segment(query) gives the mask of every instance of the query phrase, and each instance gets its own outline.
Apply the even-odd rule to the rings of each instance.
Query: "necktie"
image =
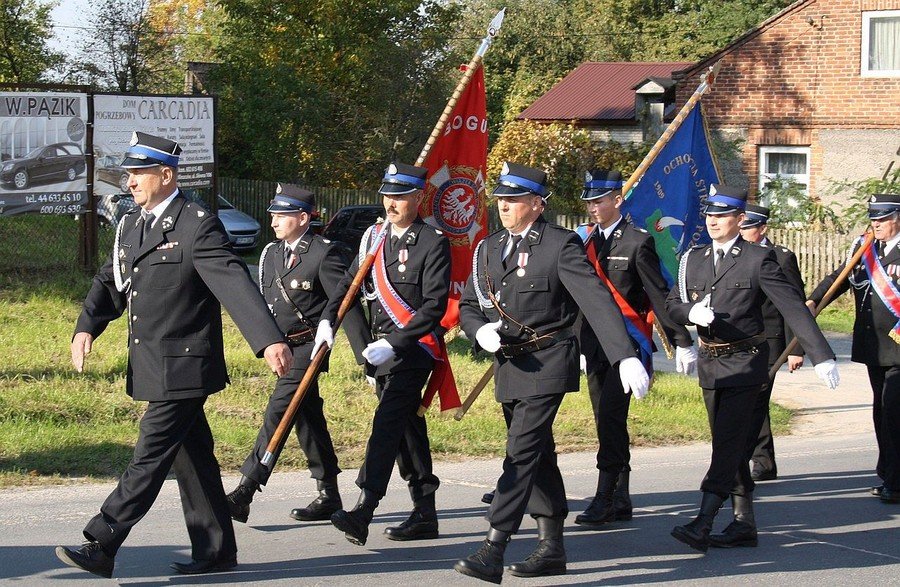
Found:
[[[717,277],[722,266],[722,262],[724,258],[725,253],[724,249],[717,249],[716,252],[714,269],[714,273]]]
[[[605,234],[602,230],[598,230],[595,235],[596,243],[596,249],[598,253],[602,248],[606,242],[606,238]]]
[[[513,259],[518,249],[523,237],[520,235],[515,235],[512,239],[512,243],[508,254],[504,257],[503,262],[503,268],[507,270],[510,260]]]
[[[390,239],[391,249],[391,251],[395,251],[397,250],[397,246],[399,242],[399,237],[396,235],[392,235]]]
[[[877,254],[879,258],[883,258],[885,254],[886,244],[884,241],[877,241]]]
[[[153,216],[150,212],[145,210],[141,210],[141,217],[140,221],[141,227],[141,233],[140,237],[139,244],[141,246],[149,233],[152,227],[153,220]]]
[[[288,247],[286,252],[288,253],[288,257],[285,266],[286,269],[291,269],[295,265],[297,261],[297,257],[292,248]]]

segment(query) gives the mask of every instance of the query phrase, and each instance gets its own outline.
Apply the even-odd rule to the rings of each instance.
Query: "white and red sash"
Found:
[[[872,288],[884,304],[898,320],[898,321],[888,334],[894,342],[900,344],[900,294],[877,257],[875,239],[863,251],[862,260]]]
[[[449,360],[445,340],[432,332],[420,338],[418,342],[436,362],[423,396],[422,405],[427,408],[431,403],[435,394],[439,395],[441,411],[460,407],[461,403]],[[391,283],[386,270],[384,247],[384,238],[379,239],[380,226],[372,230],[372,236],[375,240],[377,248],[372,270],[375,294],[385,311],[397,328],[402,329],[412,320],[416,312],[399,294]]]

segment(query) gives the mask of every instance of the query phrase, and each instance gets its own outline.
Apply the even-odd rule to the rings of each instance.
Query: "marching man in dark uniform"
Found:
[[[244,262],[234,253],[220,220],[197,204],[186,201],[176,186],[178,161],[181,150],[175,141],[136,132],[121,166],[129,170],[129,187],[140,210],[127,214],[118,224],[112,256],[96,275],[77,322],[71,348],[73,364],[80,373],[94,341],[111,321],[126,313],[129,325],[126,391],[134,400],[150,402],[141,420],[134,454],[115,489],[83,531],[87,542],[80,548],[57,547],[56,554],[64,563],[110,578],[116,553],[135,524],[150,510],[170,469],[175,473],[192,547],[192,562],[171,565],[178,573],[193,574],[232,569],[237,563],[234,533],[211,434],[203,409],[207,396],[224,388],[228,382],[224,355],[220,301],[224,304],[257,356],[264,356],[269,366],[279,377],[285,374],[291,363],[291,352],[254,285]]]
[[[571,231],[547,223],[542,215],[543,199],[547,196],[546,173],[537,169],[506,162],[494,192],[503,229],[482,240],[474,254],[472,272],[460,304],[461,326],[479,348],[494,354],[495,398],[501,403],[508,430],[506,456],[487,517],[491,527],[480,550],[455,564],[457,572],[497,584],[502,580],[504,552],[512,534],[517,532],[526,511],[537,520],[539,545],[525,561],[510,566],[512,575],[528,577],[566,573],[566,557],[563,541],[563,525],[568,512],[563,481],[557,465],[552,425],[565,393],[579,390],[579,353],[574,327],[580,309],[596,334],[610,363],[617,365],[624,393],[646,394],[650,379],[634,352],[615,302],[586,260],[580,239]]]
[[[885,503],[900,503],[900,321],[900,282],[900,194],[873,194],[869,203],[868,212],[875,239],[864,255],[861,263],[839,287],[838,295],[853,287],[856,311],[854,326],[851,361],[866,365],[873,394],[873,420],[879,452],[876,472],[883,483],[870,491]],[[819,303],[845,266],[845,262],[819,284],[810,296],[811,302]],[[862,243],[859,238],[848,254],[848,260]]]
[[[254,493],[265,485],[274,467],[274,462],[267,466],[261,463],[272,434],[278,426],[312,359],[321,344],[333,345],[331,322],[321,317],[330,295],[338,295],[340,283],[346,275],[347,262],[334,244],[309,230],[311,215],[315,208],[315,198],[312,192],[290,184],[280,184],[268,210],[272,217],[271,224],[278,239],[265,247],[258,263],[260,289],[277,323],[293,349],[293,363],[289,372],[279,379],[271,397],[254,447],[241,468],[242,477],[236,489],[227,496],[232,518],[246,523]],[[329,520],[331,515],[342,507],[337,481],[340,470],[323,411],[323,401],[319,394],[318,380],[310,385],[297,413],[295,430],[302,449],[308,460],[310,472],[317,482],[318,497],[306,507],[292,509],[290,516],[301,521]],[[361,306],[354,304],[342,323],[360,364],[365,363],[361,352],[371,340]],[[327,361],[321,371],[328,371]]]
[[[372,226],[364,234],[357,259],[352,263],[348,276],[339,289],[345,292],[371,245],[377,243],[377,255],[364,285],[374,340],[363,352],[369,373],[374,373],[379,403],[374,414],[371,435],[368,441],[364,462],[356,481],[362,492],[353,510],[338,510],[330,519],[351,543],[365,545],[375,508],[385,493],[396,460],[401,476],[407,481],[414,508],[408,519],[398,526],[385,529],[386,537],[395,541],[435,538],[439,535],[434,495],[440,483],[432,471],[432,461],[425,419],[417,415],[424,387],[438,363],[447,361],[440,322],[446,310],[450,281],[450,252],[448,239],[421,219],[417,213],[424,194],[427,168],[397,163],[387,168],[380,190],[389,226],[383,234],[381,225]],[[333,323],[340,301],[332,297],[325,314]]]
[[[746,241],[772,248],[779,266],[788,279],[804,297],[805,290],[796,255],[785,247],[775,244],[766,236],[770,211],[767,207],[747,203],[744,220],[740,224],[741,237]],[[750,447],[752,463],[751,476],[755,482],[777,479],[777,465],[775,459],[774,442],[771,430],[769,411],[769,404],[774,383],[773,377],[766,388],[758,396],[752,424],[753,428],[760,427],[758,436]],[[762,308],[767,340],[769,347],[769,369],[771,369],[786,347],[792,336],[785,326],[783,318],[771,301],[767,299]],[[796,350],[788,359],[789,370],[793,371],[801,367],[803,363],[802,351]]]
[[[580,226],[577,231],[584,242],[589,261],[611,292],[622,314],[636,351],[648,370],[652,370],[653,334],[653,313],[660,322],[669,341],[676,349],[676,368],[678,372],[692,373],[698,356],[686,327],[671,320],[665,308],[669,288],[661,270],[653,239],[647,231],[635,226],[622,216],[620,209],[623,201],[621,172],[596,169],[587,173],[581,199],[585,201],[588,214],[594,223]],[[630,457],[627,419],[631,395],[623,392],[621,380],[615,367],[607,360],[592,328],[583,321],[578,334],[597,430],[599,445],[597,456],[598,482],[596,494],[588,508],[574,520],[578,525],[597,526],[618,520],[631,520],[632,504],[629,492]]]
[[[685,252],[680,261],[678,283],[670,292],[667,304],[671,317],[681,323],[697,325],[700,348],[698,366],[700,385],[706,395],[712,395],[711,409],[712,453],[710,467],[701,485],[702,499],[699,514],[691,523],[673,528],[673,537],[705,553],[711,542],[710,532],[714,518],[726,498],[731,494],[735,520],[716,539],[715,546],[757,546],[757,533],[752,504],[754,483],[751,477],[747,447],[758,435],[758,428],[751,429],[752,414],[758,397],[768,385],[768,347],[762,310],[765,299],[770,299],[802,343],[814,364],[817,375],[833,390],[839,381],[834,355],[799,293],[781,270],[772,249],[745,242],[740,236],[739,227],[746,204],[746,191],[714,184],[710,188],[706,209],[706,227],[714,243],[695,247]]]

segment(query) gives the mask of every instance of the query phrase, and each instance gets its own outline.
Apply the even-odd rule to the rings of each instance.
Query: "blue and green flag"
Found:
[[[636,226],[645,228],[654,238],[663,274],[671,287],[677,278],[678,260],[683,252],[692,246],[710,242],[701,212],[710,184],[719,183],[719,176],[710,147],[701,108],[694,107],[635,186],[627,193],[621,211]]]

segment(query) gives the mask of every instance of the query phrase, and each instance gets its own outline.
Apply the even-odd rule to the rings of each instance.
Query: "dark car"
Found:
[[[220,195],[218,199],[218,215],[235,250],[240,251],[249,251],[255,249],[260,238],[261,226],[254,218],[236,209],[233,205]],[[136,206],[131,193],[99,196],[97,203],[97,212],[100,219],[113,226],[117,225],[122,216]],[[193,190],[183,190],[184,197],[199,203],[208,209],[207,203]]]
[[[72,142],[63,142],[36,148],[23,157],[6,161],[0,169],[0,182],[18,189],[24,189],[33,183],[61,181],[72,181],[86,170],[85,156],[80,146]]]
[[[384,208],[379,205],[354,205],[341,208],[324,227],[321,234],[326,238],[338,242],[345,246],[348,251],[353,252],[357,251],[364,232],[370,226],[376,223],[379,219],[384,217]]]
[[[122,167],[121,168],[122,156],[105,155],[97,158],[95,165],[95,173],[98,180],[114,186],[123,193],[128,193],[129,171]]]

